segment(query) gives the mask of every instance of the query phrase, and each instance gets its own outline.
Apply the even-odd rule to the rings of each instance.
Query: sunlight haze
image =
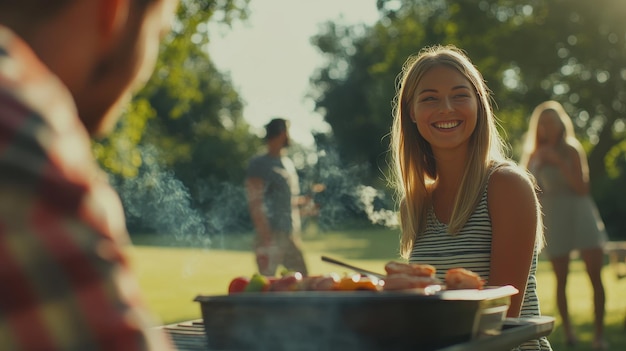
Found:
[[[305,145],[313,145],[312,131],[328,131],[329,127],[323,120],[322,116],[313,112],[314,102],[304,97],[309,89],[309,78],[317,68],[324,63],[323,57],[310,42],[310,38],[319,33],[319,24],[332,20],[347,24],[365,23],[370,25],[378,19],[375,0],[265,0],[261,1],[251,0],[250,5],[250,17],[245,23],[237,22],[231,30],[210,26],[210,35],[209,54],[219,70],[230,74],[234,87],[239,93],[244,103],[244,117],[256,132],[263,136],[263,127],[272,117],[282,117],[292,121],[290,131],[293,139]]]

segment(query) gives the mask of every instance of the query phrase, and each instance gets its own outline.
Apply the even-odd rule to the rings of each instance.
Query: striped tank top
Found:
[[[477,207],[459,233],[453,236],[448,233],[448,226],[438,220],[432,207],[428,210],[426,227],[422,235],[417,236],[408,261],[412,263],[431,264],[437,268],[437,277],[443,280],[448,269],[461,267],[473,271],[488,282],[490,275],[490,260],[492,229],[488,206],[488,185],[487,183]],[[540,316],[539,302],[536,293],[536,269],[539,250],[535,249],[530,270],[526,291],[521,309],[520,317],[524,318]],[[539,339],[526,342],[516,349],[525,351],[536,350],[547,351],[552,350],[547,338],[543,337]],[[498,167],[493,167],[490,176],[493,172]]]

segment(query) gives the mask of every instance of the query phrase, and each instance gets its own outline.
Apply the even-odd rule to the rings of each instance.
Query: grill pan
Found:
[[[365,291],[240,293],[231,295],[209,296],[200,295],[194,299],[200,304],[209,350],[308,350],[433,350],[478,338],[482,335],[495,335],[500,331],[510,303],[510,297],[519,292],[513,286],[486,287],[481,290],[445,290],[429,295],[412,292],[377,292]]]

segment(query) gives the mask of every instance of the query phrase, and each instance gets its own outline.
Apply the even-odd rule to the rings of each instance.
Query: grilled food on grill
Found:
[[[385,270],[388,276],[395,274],[406,274],[411,276],[428,277],[432,277],[436,274],[436,269],[434,266],[426,264],[402,263],[403,262],[389,261],[385,266]]]
[[[393,261],[389,261],[385,266],[385,271],[388,273],[384,280],[384,290],[401,290],[421,288],[425,288],[429,286],[441,284],[441,281],[435,277],[436,269],[434,266],[426,264],[405,263]]]
[[[420,288],[424,288],[431,285],[443,284],[440,280],[435,277],[436,269],[434,266],[426,264],[406,263],[392,261],[385,264],[386,276],[384,290],[398,290]],[[445,280],[445,285],[447,290],[467,289],[482,289],[484,285],[484,280],[477,274],[467,269],[461,268],[454,268],[446,271]]]
[[[334,290],[349,291],[357,291],[364,290],[373,291],[377,291],[381,290],[381,283],[378,278],[372,277],[362,276],[359,274],[353,274],[355,275],[347,276],[342,278],[337,285]]]
[[[250,281],[250,277],[241,276],[233,279],[230,283],[228,289],[228,293],[231,294],[244,292],[244,291],[246,287]]]
[[[426,264],[406,263],[390,261],[384,267],[387,274],[382,280],[373,276],[358,274],[340,276],[336,273],[304,277],[300,272],[286,272],[280,277],[266,277],[256,273],[249,279],[245,277],[236,277],[229,286],[229,293],[250,292],[329,291],[352,291],[365,290],[378,291],[382,290],[391,291],[417,289],[422,289],[432,286],[437,286],[441,289],[443,283],[446,290],[467,289],[482,289],[484,285],[484,280],[474,272],[463,268],[455,268],[447,270],[443,282],[435,276],[436,270],[434,266]]]
[[[465,289],[482,289],[484,285],[484,282],[479,275],[469,270],[462,268],[454,268],[447,270],[445,278],[446,287],[448,290]]]
[[[303,275],[299,272],[290,272],[275,280],[269,284],[268,291],[296,291],[301,290],[302,280],[303,282]]]
[[[261,292],[269,290],[270,282],[269,278],[260,274],[255,273],[250,279],[246,286],[244,288],[244,292]]]
[[[425,288],[432,285],[436,285],[441,284],[440,280],[434,277],[422,276],[418,276],[401,273],[396,273],[385,277],[384,290],[400,290],[421,288]]]
[[[342,278],[338,274],[334,273],[330,273],[328,274],[314,276],[310,276],[303,278],[300,288],[301,290],[310,291],[329,291],[336,290],[337,286]]]

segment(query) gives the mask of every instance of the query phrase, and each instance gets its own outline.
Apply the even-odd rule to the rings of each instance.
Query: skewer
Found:
[[[367,270],[354,266],[326,256],[322,255],[321,257],[322,261],[340,266],[354,270],[354,271],[362,274],[367,275],[373,276],[379,279],[384,279],[386,276],[382,274]]]

